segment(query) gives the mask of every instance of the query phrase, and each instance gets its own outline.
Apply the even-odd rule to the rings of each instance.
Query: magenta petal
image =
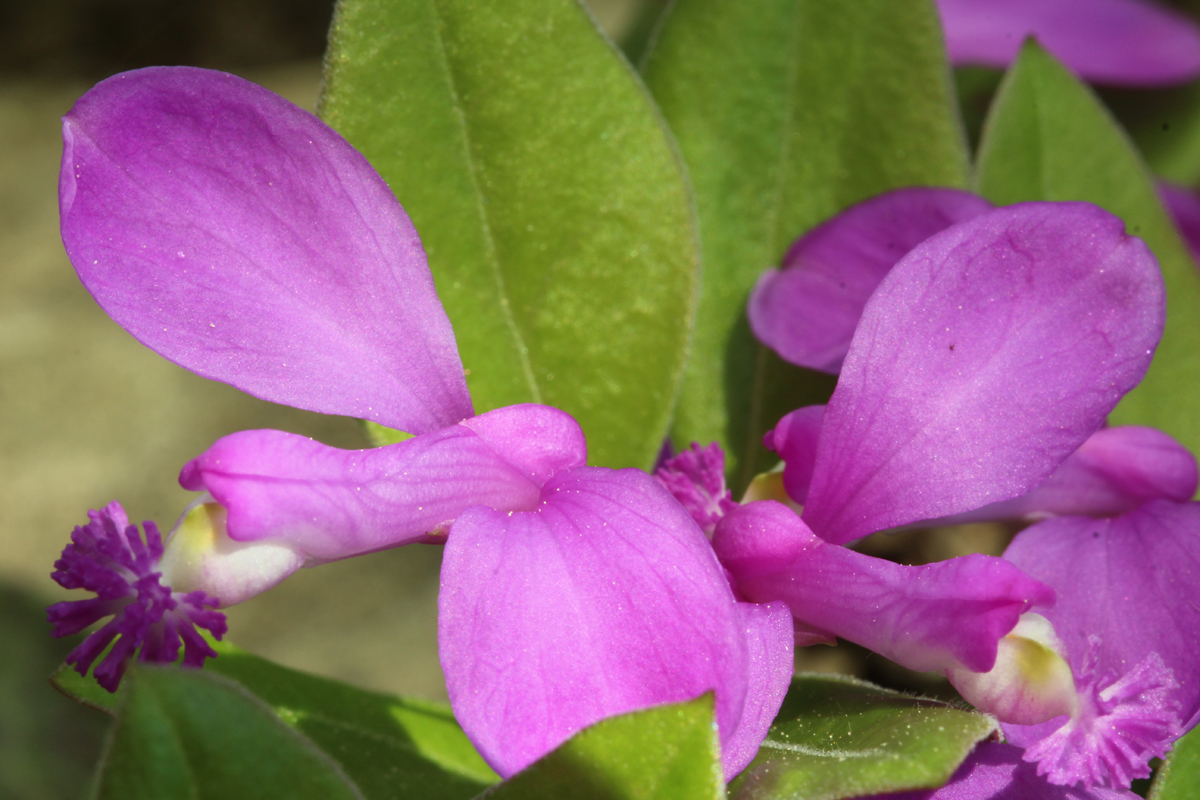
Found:
[[[784,603],[759,604],[742,602],[737,605],[745,626],[748,650],[748,686],[745,707],[735,731],[723,740],[722,758],[726,779],[731,779],[751,762],[757,754],[782,704],[795,669],[794,662],[795,633],[791,612]]]
[[[1040,612],[1053,623],[1067,651],[1074,671],[1080,675],[1087,654],[1089,636],[1099,638],[1095,669],[1097,675],[1125,676],[1150,654],[1156,652],[1179,685],[1176,695],[1183,719],[1193,726],[1200,711],[1200,550],[1200,504],[1158,500],[1116,519],[1059,518],[1045,521],[1023,531],[1009,547],[1004,557],[1057,590],[1059,601],[1054,608]]]
[[[764,437],[764,445],[778,453],[785,466],[783,474],[783,485],[790,499],[799,504],[805,504],[812,477],[821,427],[826,406],[821,405],[804,407],[784,416],[772,431]]]
[[[1099,429],[1043,483],[1027,494],[953,518],[955,522],[974,520],[1016,519],[1025,517],[1082,515],[1101,517],[1117,516],[1134,510],[1148,500],[1163,499],[1184,502],[1191,499],[1197,490],[1198,476],[1196,459],[1188,450],[1168,435],[1156,429],[1134,426]]]
[[[1186,82],[1200,74],[1200,31],[1187,17],[1155,3],[1138,0],[937,0],[945,33],[949,58],[954,65],[981,65],[1004,69],[1012,62],[1025,39],[1031,35],[1083,79],[1103,84],[1148,87]]]
[[[872,796],[870,800],[1137,800],[1138,795],[1128,791],[1099,788],[1087,789],[1052,785],[1037,775],[1035,766],[1023,761],[1021,748],[1002,743],[982,742],[968,757],[945,786],[936,790],[907,792]]]
[[[184,468],[179,481],[187,489],[208,491],[228,511],[227,532],[236,541],[276,539],[300,548],[311,558],[331,560],[444,535],[452,521],[468,506],[481,504],[503,511],[534,509],[540,497],[539,484],[559,469],[581,465],[584,459],[582,432],[568,414],[548,407],[528,405],[503,408],[444,429],[381,448],[356,451],[339,450],[301,436],[270,430],[245,431],[225,437]],[[516,426],[524,422],[527,438],[516,436]]]
[[[64,119],[60,203],[63,242],[80,278],[106,311],[145,345],[198,374],[230,383],[261,398],[318,411],[363,417],[413,433],[425,433],[455,423],[473,413],[452,330],[437,296],[417,233],[386,184],[359,153],[320,120],[265,89],[226,73],[182,67],[137,70],[110,78],[86,93]]]
[[[1200,262],[1200,197],[1193,190],[1162,181],[1158,181],[1157,186],[1158,194],[1170,215],[1175,226],[1185,241],[1194,260]]]
[[[845,542],[879,530],[968,511],[1025,493],[1043,480],[1103,424],[1106,414],[1143,376],[1162,331],[1165,309],[1163,283],[1156,261],[1142,240],[1126,235],[1122,221],[1099,208],[1085,203],[1026,203],[995,210],[950,228],[923,243],[897,264],[868,303],[823,422],[804,519],[829,541]]]
[[[952,225],[972,218],[992,208],[989,202],[971,193],[949,188],[915,187],[895,190],[856,204],[812,230],[792,245],[784,259],[782,269],[765,272],[751,295],[748,308],[749,321],[757,338],[789,362],[834,374],[839,370],[867,300],[894,264],[919,243]]]
[[[775,501],[762,501],[741,506],[722,519],[714,533],[713,548],[746,600],[763,603],[782,599],[800,622],[825,630],[875,651],[912,670],[927,671],[961,667],[984,673],[994,665],[998,642],[1032,606],[1053,604],[1054,592],[1002,559],[974,555],[922,566],[903,566],[822,541],[792,511]]]
[[[553,407],[534,404],[520,404],[504,407],[464,420],[460,424],[473,432],[506,461],[514,466],[529,480],[539,487],[560,471],[584,465],[587,457],[586,442],[580,425],[570,414]]]
[[[439,604],[439,651],[455,716],[484,757],[503,777],[517,772],[587,725],[613,715],[663,703],[687,700],[715,689],[717,719],[723,743],[731,740],[747,703],[748,662],[747,623],[702,532],[664,488],[642,471],[583,468],[561,472],[543,487],[542,501],[533,512],[508,514],[481,507],[468,508],[455,522],[445,548]],[[750,702],[761,704],[773,693],[756,685]],[[748,744],[739,737],[737,752],[744,755]],[[791,671],[778,677],[785,687]]]

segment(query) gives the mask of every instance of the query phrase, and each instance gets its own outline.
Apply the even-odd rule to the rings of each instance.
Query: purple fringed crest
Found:
[[[723,450],[714,442],[703,448],[693,441],[690,446],[674,456],[660,460],[660,464],[653,475],[685,508],[705,534],[711,537],[718,521],[737,505],[725,483]]]
[[[141,647],[139,659],[145,662],[175,662],[182,642],[185,647],[183,663],[188,666],[201,667],[205,658],[218,655],[195,629],[204,627],[219,640],[227,630],[225,615],[215,610],[219,601],[198,590],[190,593],[175,592],[160,582],[161,572],[155,571],[163,554],[162,538],[154,522],[144,522],[145,540],[118,502],[112,502],[101,511],[89,510],[90,524],[75,529],[51,577],[66,589],[82,588],[95,593],[96,597],[84,600],[60,602],[48,608],[48,617],[56,637],[71,635],[110,615],[114,618],[89,636],[65,658],[84,676],[95,660],[115,639],[113,647],[93,672],[98,683],[111,693],[116,690],[124,671],[126,659]]]
[[[1178,685],[1171,670],[1154,651],[1123,676],[1097,674],[1100,639],[1091,635],[1082,670],[1076,676],[1081,707],[1078,713],[1055,731],[1025,749],[1024,760],[1038,763],[1037,772],[1053,784],[1116,787],[1128,787],[1133,779],[1150,776],[1150,759],[1164,757],[1174,741],[1183,734],[1179,703],[1172,696]]]

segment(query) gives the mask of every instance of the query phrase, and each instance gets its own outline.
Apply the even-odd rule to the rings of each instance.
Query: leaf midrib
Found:
[[[464,156],[485,243],[485,260],[496,282],[500,315],[515,341],[517,354],[523,374],[534,403],[542,404],[542,394],[533,370],[528,347],[512,312],[489,218],[484,207],[484,193],[479,182],[479,170],[474,156],[470,128],[447,50],[443,33],[446,23],[436,0],[429,0],[435,19],[434,31],[439,62],[449,89],[452,109],[459,123]]]

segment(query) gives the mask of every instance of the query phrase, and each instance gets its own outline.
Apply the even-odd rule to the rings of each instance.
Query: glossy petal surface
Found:
[[[730,741],[748,703],[765,703],[774,695],[750,676],[746,622],[706,539],[685,510],[657,482],[641,471],[580,468],[557,475],[543,487],[542,501],[534,512],[505,514],[478,506],[465,511],[454,524],[445,549],[439,605],[439,651],[455,716],[489,763],[502,775],[512,775],[588,724],[615,714],[716,691],[718,722],[723,742]],[[724,763],[728,775],[741,769],[751,753],[740,738],[736,750],[740,761]],[[792,669],[789,661],[777,682],[786,688]],[[746,709],[754,725],[761,710]]]
[[[265,89],[226,73],[180,67],[146,69],[111,77],[86,93],[64,119],[60,203],[63,242],[80,278],[108,314],[146,345],[197,374],[230,383],[261,398],[317,411],[363,417],[419,435],[473,415],[452,331],[437,296],[417,233],[389,189],[362,156],[320,120]]]
[[[1094,671],[1099,676],[1128,674],[1151,653],[1157,653],[1180,686],[1178,694],[1184,720],[1194,719],[1200,709],[1200,604],[1200,505],[1158,500],[1115,519],[1060,518],[1045,521],[1023,531],[1007,549],[1004,557],[1059,591],[1059,602],[1051,609],[1040,612],[1054,624],[1077,676],[1082,670],[1090,635],[1100,638]]]
[[[716,528],[712,546],[740,592],[749,601],[783,600],[796,619],[867,647],[911,669],[923,671],[962,667],[981,672],[991,669],[996,657],[997,641],[1015,626],[1020,615],[1034,605],[1052,604],[1055,593],[1002,559],[973,555],[918,567],[900,565],[827,543],[813,533],[794,512],[771,500],[743,505],[724,517]]]
[[[928,239],[897,264],[869,301],[824,418],[804,517],[813,530],[832,542],[846,542],[875,531],[971,510],[1022,494],[1041,482],[1100,425],[1119,399],[1142,378],[1162,331],[1164,312],[1163,282],[1154,258],[1141,240],[1128,236],[1120,220],[1097,207],[1080,203],[1027,203],[991,211]]]
[[[1200,32],[1192,21],[1155,3],[1138,0],[936,0],[946,34],[948,54],[954,65],[971,64],[1005,68],[1012,62],[1025,39],[1031,35],[1082,78],[1099,83],[1132,86],[1156,86],[1184,82],[1200,74]]]
[[[585,455],[582,433],[568,414],[547,407],[528,405],[499,409],[456,425],[385,447],[355,451],[339,450],[298,435],[268,430],[246,431],[225,437],[184,468],[180,480],[184,488],[209,491],[228,512],[227,527],[230,538],[239,541],[274,539],[299,547],[311,558],[330,560],[417,541],[435,541],[428,534],[443,536],[462,509],[478,504],[505,511],[533,509],[539,499],[539,485],[559,470],[583,464]]]
[[[893,265],[922,241],[950,226],[972,218],[992,208],[989,202],[969,192],[947,188],[913,187],[886,192],[847,209],[804,235],[789,248],[780,270],[770,270],[760,278],[750,298],[748,308],[749,321],[756,337],[787,361],[805,367],[835,373],[840,369],[866,302]]]

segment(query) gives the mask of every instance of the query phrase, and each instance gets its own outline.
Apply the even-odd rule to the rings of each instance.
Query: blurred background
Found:
[[[158,64],[187,64],[231,71],[262,84],[310,110],[315,108],[320,82],[320,61],[332,11],[332,0],[42,0],[35,2],[0,1],[0,557],[0,800],[81,797],[101,746],[108,720],[55,694],[46,678],[76,642],[51,640],[43,608],[71,596],[48,579],[53,563],[87,510],[118,499],[134,521],[156,520],[166,531],[192,497],[175,483],[179,468],[219,437],[238,430],[269,427],[300,433],[341,448],[362,448],[368,444],[358,422],[280,407],[194,376],[142,347],[104,314],[78,282],[59,242],[56,188],[61,147],[59,118],[92,83],[123,70]],[[445,691],[436,653],[436,603],[440,549],[417,545],[301,572],[276,589],[229,611],[230,639],[269,659],[371,688],[444,700]],[[1012,533],[1001,527],[973,526],[917,536],[903,534],[869,541],[870,552],[908,563],[920,563],[978,551],[1000,554]],[[811,648],[797,655],[800,669],[843,672],[927,694],[947,694],[946,686],[845,645]],[[644,47],[664,0],[590,0],[597,20],[634,61]]]

